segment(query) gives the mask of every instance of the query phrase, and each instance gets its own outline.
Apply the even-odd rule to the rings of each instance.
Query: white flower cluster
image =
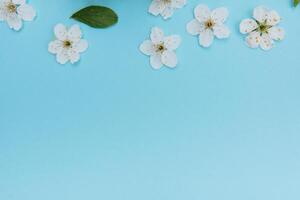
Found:
[[[255,48],[259,47],[264,50],[270,50],[274,45],[274,41],[284,40],[285,32],[282,28],[277,26],[281,20],[279,14],[274,10],[269,10],[261,6],[254,9],[253,18],[242,20],[239,27],[242,34],[248,34],[245,40],[247,45],[251,48]],[[186,26],[187,32],[191,34],[199,37],[199,45],[206,48],[211,46],[215,37],[218,39],[225,39],[229,37],[231,32],[225,23],[229,15],[228,9],[223,7],[210,10],[206,5],[200,4],[194,10],[194,15],[195,19],[191,20]],[[157,27],[153,27],[150,35],[150,39],[145,40],[140,46],[140,51],[150,57],[150,64],[155,69],[159,69],[164,65],[170,68],[176,67],[178,60],[175,51],[180,45],[181,41],[181,37],[177,35],[165,36],[162,30]],[[57,24],[54,29],[55,40],[49,43],[48,48],[49,52],[56,55],[57,63],[64,64],[69,61],[73,64],[80,60],[80,53],[84,52],[88,47],[88,42],[82,38],[82,31],[78,25],[72,25],[69,29],[62,24]],[[18,32],[22,27],[23,21],[32,21],[36,17],[36,13],[33,7],[27,4],[25,0],[0,0],[0,21],[6,21],[9,27]],[[187,0],[153,0],[148,10],[151,14],[156,16],[161,15],[164,20],[168,19],[173,15],[175,10],[182,8],[186,5]]]
[[[18,31],[22,28],[22,24],[23,24],[22,20],[27,21],[31,21],[35,18],[36,14],[35,10],[30,5],[26,4],[26,0],[0,0],[0,21],[6,21],[9,27],[14,30]]]
[[[263,50],[270,50],[274,45],[274,40],[284,40],[285,33],[283,29],[276,26],[281,20],[280,16],[276,11],[267,9],[261,6],[254,9],[253,18],[255,19],[246,19],[241,22],[240,27],[240,32],[243,34],[249,34],[246,39],[247,45],[251,48],[256,48],[260,46]],[[228,27],[224,24],[229,16],[229,12],[227,8],[223,7],[210,10],[206,5],[200,4],[194,9],[194,19],[187,24],[186,28],[188,33],[199,37],[199,45],[206,48],[211,46],[215,37],[219,39],[225,39],[229,37],[231,32]],[[181,41],[179,36],[174,36],[164,37],[162,30],[155,27],[151,32],[150,40],[146,40],[141,44],[140,49],[144,54],[150,56],[150,64],[155,69],[160,69],[162,65],[173,68],[178,63],[176,55],[174,52],[178,47]],[[163,19],[167,19],[171,17],[176,9],[182,8],[186,4],[186,0],[153,0],[149,8],[150,13],[156,16],[161,15]],[[171,42],[173,45],[169,46]]]

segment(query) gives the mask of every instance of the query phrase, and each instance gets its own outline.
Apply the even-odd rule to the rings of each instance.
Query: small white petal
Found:
[[[62,24],[57,24],[54,29],[55,37],[56,35],[57,39],[61,40],[62,41],[67,39],[68,33],[67,28]]]
[[[165,9],[165,5],[164,2],[163,2],[160,0],[153,0],[149,7],[148,12],[151,13],[151,14],[156,16],[160,14]]]
[[[150,63],[153,69],[160,69],[162,66],[163,65],[161,59],[161,55],[157,54],[153,55],[150,57]]]
[[[263,34],[260,39],[260,46],[263,50],[267,51],[271,49],[273,46],[273,41],[270,37],[269,35],[265,34]]]
[[[48,51],[53,54],[57,54],[57,53],[62,51],[63,50],[63,46],[62,41],[58,40],[57,40],[50,42],[48,46]]]
[[[267,20],[267,24],[271,26],[272,26],[276,25],[280,22],[281,18],[277,12],[278,11],[273,10],[269,12],[268,13]]]
[[[194,19],[188,23],[186,27],[188,33],[190,33],[192,35],[197,35],[201,33],[204,29],[203,23],[202,25],[198,20]]]
[[[211,14],[212,19],[217,23],[224,23],[226,20],[229,14],[229,12],[227,8],[222,7],[220,8],[214,9]]]
[[[36,12],[32,6],[25,4],[22,5],[17,8],[18,15],[19,14],[22,18],[23,20],[27,21],[31,21],[35,18],[36,14]]]
[[[8,14],[7,5],[10,1],[11,0],[0,0],[0,21],[6,20]]]
[[[186,0],[173,0],[172,3],[172,7],[177,8],[181,8],[186,4]]]
[[[261,6],[257,7],[254,10],[253,14],[253,18],[262,23],[263,22],[267,19],[268,15],[268,10],[265,8]]]
[[[197,6],[194,10],[194,14],[196,19],[200,22],[202,22],[208,20],[211,16],[211,12],[209,8],[205,5],[200,4],[200,5]]]
[[[151,42],[153,41],[147,40],[145,41],[141,44],[139,50],[140,48],[140,51],[146,55],[151,56],[149,55],[153,55],[155,51],[154,46],[155,45]]]
[[[215,36],[220,39],[227,38],[229,37],[230,33],[230,31],[228,27],[223,24],[219,24],[215,25],[213,29],[214,33]]]
[[[258,25],[256,21],[252,19],[247,19],[243,20],[240,24],[240,32],[243,34],[249,33],[256,29],[257,27],[258,29]]]
[[[64,50],[56,54],[56,59],[58,63],[62,64],[66,64],[69,60],[69,58],[68,51],[64,49]]]
[[[83,39],[80,40],[73,45],[73,47],[77,52],[81,53],[87,50],[88,46],[88,44],[87,40]]]
[[[26,4],[26,0],[12,0],[13,3],[18,5],[22,5]]]
[[[283,28],[279,27],[273,27],[269,29],[268,32],[270,37],[275,40],[283,40],[285,36],[285,32]]]
[[[22,27],[22,23],[23,25],[21,18],[22,17],[20,17],[16,14],[14,14],[12,15],[7,18],[7,22],[10,28],[15,29],[13,30],[19,31]]]
[[[82,36],[82,33],[80,28],[79,25],[76,24],[72,26],[71,27],[68,31],[68,39],[72,40],[70,41],[75,41],[75,42],[80,40]]]
[[[0,21],[4,21],[6,19],[6,15],[4,14],[5,13],[0,10]]]
[[[162,11],[161,15],[165,20],[171,17],[172,17],[173,13],[174,15],[174,10],[175,8],[168,6]]]
[[[246,42],[249,47],[253,48],[257,48],[259,46],[260,42],[260,33],[258,32],[251,32],[246,38]]]
[[[160,28],[156,27],[152,28],[150,37],[152,42],[155,44],[159,44],[163,42],[164,38],[164,34],[162,30]]]
[[[176,52],[170,51],[164,51],[161,57],[162,63],[168,67],[172,68],[176,67],[176,66],[178,62],[177,57],[175,53]]]
[[[0,6],[5,4],[11,1],[12,0],[1,0],[0,2]]]
[[[205,47],[209,47],[212,43],[214,39],[214,35],[212,31],[208,29],[204,31],[200,34],[199,38],[199,42],[201,46]]]
[[[71,48],[71,49],[68,50],[68,56],[71,63],[73,64],[79,61],[80,59],[80,55],[76,50]]]
[[[173,35],[171,36],[165,37],[165,39],[164,43],[165,47],[169,50],[174,50],[178,48],[181,42],[181,37],[178,35]]]
[[[3,7],[5,5],[1,5],[4,3],[1,4],[1,1],[0,4],[0,21],[2,21],[6,20],[7,16],[7,12],[6,11]]]
[[[11,2],[11,0],[0,0],[0,8],[2,8],[2,9],[7,7],[4,6],[8,5],[6,4]]]

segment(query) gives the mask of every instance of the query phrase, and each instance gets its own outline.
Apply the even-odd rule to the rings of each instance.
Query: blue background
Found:
[[[300,45],[299,39],[300,27],[300,8],[293,9],[290,0],[253,0],[249,1],[233,0],[190,0],[185,8],[177,11],[171,19],[166,21],[146,13],[151,0],[107,0],[99,1],[77,0],[52,0],[47,1],[29,0],[38,12],[38,17],[34,22],[26,23],[21,33],[9,29],[5,23],[0,24],[0,200],[100,200],[221,200],[300,200]],[[47,52],[47,45],[53,38],[53,27],[58,23],[72,24],[77,23],[67,17],[83,6],[96,3],[112,7],[121,16],[118,25],[104,30],[95,30],[81,24],[84,35],[91,45],[78,64],[62,66],[56,63],[55,57]],[[265,5],[278,11],[283,19],[281,25],[287,32],[286,39],[269,52],[247,48],[244,42],[244,36],[237,31],[240,20],[251,16],[253,8],[259,5]],[[199,46],[196,38],[186,33],[185,26],[193,17],[193,8],[199,3],[205,3],[212,8],[226,6],[231,11],[227,24],[233,32],[229,40],[215,41],[211,48],[205,50]],[[159,26],[168,34],[181,34],[183,42],[177,52],[180,63],[176,69],[151,70],[149,59],[138,51],[139,44],[148,37],[152,26]]]

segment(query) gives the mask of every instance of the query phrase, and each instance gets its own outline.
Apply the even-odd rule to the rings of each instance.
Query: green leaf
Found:
[[[294,0],[294,7],[296,7],[300,2],[300,0]]]
[[[116,13],[111,9],[106,7],[100,6],[89,6],[87,7],[82,9],[73,14],[71,17],[72,18],[94,28],[106,28],[115,24],[118,22],[118,17]]]

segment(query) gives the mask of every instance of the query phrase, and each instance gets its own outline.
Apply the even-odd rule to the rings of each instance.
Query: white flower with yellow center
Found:
[[[182,8],[186,4],[186,0],[153,0],[150,6],[148,12],[156,16],[160,15],[164,18],[162,19],[167,19],[171,17],[176,9]]]
[[[177,35],[165,36],[162,30],[156,27],[154,27],[151,31],[150,40],[145,40],[140,46],[140,51],[146,55],[150,56],[150,62],[151,66],[155,69],[159,69],[164,65],[171,68],[177,67],[176,66],[178,62],[177,57],[175,53],[175,51],[179,46],[181,42],[181,38]]]
[[[210,47],[213,42],[215,36],[219,39],[229,38],[230,34],[230,30],[224,24],[229,14],[227,8],[223,8],[223,7],[212,10],[212,11],[205,5],[200,4],[194,9],[194,13],[195,19],[194,19],[187,24],[187,31],[192,35],[199,35],[199,42],[201,46],[206,47]]]
[[[55,40],[49,43],[48,47],[48,51],[53,54],[56,54],[56,59],[58,63],[63,64],[67,63],[69,61],[73,64],[79,61],[80,59],[80,53],[85,52],[88,47],[88,43],[86,40],[82,39],[82,33],[80,29],[79,25],[73,25],[70,29],[66,29],[68,28],[62,24],[59,24],[55,26],[54,31],[56,38]]]
[[[246,38],[246,42],[248,46],[252,48],[256,48],[260,46],[262,50],[270,50],[274,45],[274,40],[283,40],[285,36],[285,31],[280,27],[275,26],[280,23],[281,19],[278,13],[274,10],[269,10],[261,6],[260,6],[256,8],[255,7],[253,14],[253,18],[255,19],[247,19],[243,20],[240,24],[240,32],[243,34],[249,34]]]
[[[6,21],[10,28],[15,30],[18,31],[22,28],[22,20],[27,21],[31,21],[35,18],[36,14],[36,13],[32,6],[26,4],[26,0],[0,0],[0,21]]]

